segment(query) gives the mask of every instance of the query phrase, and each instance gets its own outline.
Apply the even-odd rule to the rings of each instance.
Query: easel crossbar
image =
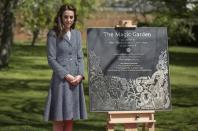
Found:
[[[124,124],[125,128],[125,131],[128,131],[128,129],[132,129],[130,131],[133,129],[135,131],[137,131],[137,124],[144,124],[144,126],[142,127],[148,126],[149,131],[154,131],[154,122],[155,124],[156,120],[154,120],[154,115],[155,111],[111,111],[107,113],[108,117],[107,122],[107,131],[114,131],[113,126],[113,125],[118,124]]]

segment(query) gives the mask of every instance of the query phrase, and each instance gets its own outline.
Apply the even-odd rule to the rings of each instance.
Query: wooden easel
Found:
[[[145,131],[146,128],[148,128],[148,131],[155,131],[155,124],[154,115],[155,111],[111,111],[107,113],[107,131],[114,131],[114,125],[117,124],[124,124],[125,131],[138,131],[138,124],[143,124],[143,126],[142,131]],[[133,24],[131,20],[121,20],[118,25],[115,26],[118,27],[124,27],[135,28],[138,26]]]
[[[117,124],[124,124],[125,131],[138,131],[138,124],[143,124],[143,126],[142,131],[145,131],[147,127],[148,129],[148,131],[154,131],[155,129],[155,124],[154,115],[155,111],[112,111],[107,113],[107,131],[114,131],[114,125]]]

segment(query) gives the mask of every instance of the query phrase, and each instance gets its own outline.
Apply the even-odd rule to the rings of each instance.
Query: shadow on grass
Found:
[[[171,65],[182,66],[186,66],[186,67],[190,66],[194,67],[198,66],[198,53],[192,53],[176,52],[169,52],[169,56],[170,62]]]
[[[44,123],[42,117],[47,90],[48,86],[47,86],[49,81],[47,80],[26,80],[6,79],[0,79],[0,92],[1,94],[0,99],[1,103],[0,114],[0,124],[1,128],[6,128],[11,126],[15,126],[19,127],[29,125],[33,127],[37,127],[42,128],[46,127],[47,123]]]
[[[47,53],[46,55],[46,45],[33,46],[27,45],[19,45],[15,44],[13,47],[14,52],[15,50],[15,55],[20,56],[40,56],[38,57],[42,56],[46,57]],[[83,51],[84,57],[87,57],[87,49],[85,48],[83,48]]]
[[[18,59],[11,59],[11,63],[13,64],[9,65],[9,69],[21,69],[21,71],[24,66],[25,68],[26,69],[34,69],[43,70],[47,69],[48,71],[49,67],[47,64],[47,59],[40,60],[31,58],[26,59],[19,57],[16,58]]]
[[[88,82],[83,82],[84,90],[85,95],[89,96],[89,91]]]
[[[161,112],[156,112],[155,117],[157,121],[156,126],[158,129],[162,129],[162,131],[197,131],[198,127],[198,111],[197,113],[198,105],[198,93],[197,86],[192,86],[183,84],[177,85],[172,85],[172,104],[173,106],[171,111]]]
[[[23,130],[21,131],[39,129],[38,131],[44,131],[51,130],[51,126],[52,126],[51,122],[44,122],[43,117],[44,108],[49,84],[49,80],[40,80],[30,79],[26,80],[6,79],[0,79],[0,95],[1,106],[0,111],[0,127],[3,129],[8,129],[11,131],[15,129],[9,128],[10,127],[16,128],[16,131]],[[96,113],[90,114],[88,111],[90,118],[90,119],[83,121],[78,121],[74,123],[74,130],[77,131],[101,131],[105,130],[104,115],[97,115],[100,117],[95,118]],[[89,94],[88,93],[87,83],[85,81],[84,85],[85,89],[85,95]],[[87,103],[88,105],[88,100]]]
[[[175,106],[185,108],[194,107],[198,107],[198,89],[197,89],[198,87],[194,86],[182,85],[173,85],[172,88],[173,86],[172,92],[172,96],[173,106]]]
[[[89,122],[84,121],[84,123],[78,123],[78,122],[74,124],[74,131],[105,131],[106,127],[105,129],[105,125],[103,126],[94,124],[94,123],[93,121],[91,125]],[[97,123],[97,120],[94,122]]]
[[[13,47],[14,53],[16,56],[40,56],[38,57],[42,56],[46,56],[46,46],[44,45],[35,46],[25,45],[19,45],[15,44]]]
[[[20,91],[21,93],[23,92],[32,90],[33,91],[47,91],[48,89],[49,84],[49,80],[38,80],[32,79],[24,80],[8,79],[0,79],[0,91],[2,92],[6,92],[4,93],[11,91]]]
[[[87,49],[85,48],[83,48],[83,53],[84,57],[87,57]]]

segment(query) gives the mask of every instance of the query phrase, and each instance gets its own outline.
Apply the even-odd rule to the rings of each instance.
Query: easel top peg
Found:
[[[137,25],[132,22],[134,21],[130,20],[120,20],[119,23],[114,27],[119,28],[125,28],[123,27],[130,28],[137,28]]]

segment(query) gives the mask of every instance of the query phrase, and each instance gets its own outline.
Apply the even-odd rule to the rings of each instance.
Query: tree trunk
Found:
[[[33,37],[32,41],[31,46],[35,46],[36,39],[38,38],[39,33],[39,29],[38,28],[34,30],[33,33]]]
[[[14,19],[13,9],[14,9],[18,1],[19,0],[3,0],[1,4],[0,12],[1,10],[2,14],[0,16],[1,17],[0,20],[0,68],[8,66],[8,65],[10,58],[11,51],[11,47],[13,40],[13,34],[12,30]]]

